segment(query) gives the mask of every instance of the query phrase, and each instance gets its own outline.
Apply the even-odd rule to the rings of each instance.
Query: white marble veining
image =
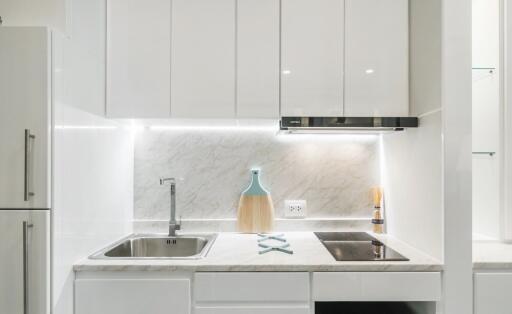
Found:
[[[382,242],[407,257],[411,261],[354,262],[350,261],[336,261],[312,232],[292,232],[284,234],[295,254],[290,255],[279,252],[271,252],[262,255],[258,254],[257,238],[256,234],[220,233],[209,253],[204,259],[196,260],[97,260],[85,259],[75,264],[74,271],[439,271],[443,269],[441,262],[427,255],[390,236],[381,235],[375,236]]]
[[[473,241],[473,268],[476,270],[483,270],[487,269],[492,270],[512,270],[512,244],[495,241]]]
[[[306,199],[308,208],[307,215],[312,218],[370,217],[372,212],[370,188],[379,184],[379,138],[375,135],[277,135],[275,130],[198,129],[184,128],[160,129],[146,128],[137,132],[135,143],[135,185],[134,220],[167,220],[169,213],[169,196],[168,187],[160,187],[158,181],[160,177],[181,177],[177,184],[177,201],[178,215],[188,219],[223,219],[235,217],[240,193],[250,182],[249,170],[252,166],[262,168],[262,184],[271,191],[277,217],[283,217],[284,199]]]

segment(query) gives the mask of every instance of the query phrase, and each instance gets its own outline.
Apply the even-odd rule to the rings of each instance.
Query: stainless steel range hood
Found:
[[[280,121],[280,130],[291,133],[333,133],[354,132],[362,132],[366,133],[379,132],[402,131],[407,128],[414,128],[418,127],[418,117],[282,117]]]

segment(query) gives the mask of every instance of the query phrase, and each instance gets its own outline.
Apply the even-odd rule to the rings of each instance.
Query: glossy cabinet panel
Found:
[[[108,117],[121,118],[164,118],[170,116],[170,89],[171,5],[169,0],[107,0],[107,100],[106,111]]]
[[[441,273],[437,272],[314,272],[312,284],[313,288],[312,296],[314,301],[385,301],[389,302],[394,301],[437,301],[441,300]]]
[[[512,289],[512,273],[476,273],[474,276],[474,314],[508,314],[511,312],[510,307],[510,292]]]
[[[235,0],[173,0],[172,5],[172,28],[171,67],[171,116],[175,118],[235,118],[235,28],[236,4]]]
[[[409,110],[408,55],[409,51],[408,42],[408,0],[345,0],[345,112],[345,116],[408,116]]]
[[[75,314],[139,314],[143,313],[160,314],[190,314],[190,281],[187,279],[152,279],[148,278],[104,279],[77,279],[75,282]]]
[[[307,302],[309,299],[309,273],[304,272],[286,273],[258,272],[253,273],[241,272],[220,272],[216,273],[196,273],[194,280],[194,295],[196,302],[264,302]],[[244,285],[244,289],[237,288]],[[272,282],[271,286],[268,282]]]
[[[281,14],[282,18],[281,25],[281,116],[338,116],[343,115],[343,88],[344,36],[344,0],[282,0]]]
[[[279,54],[280,4],[279,0],[237,0],[237,118],[279,118]]]
[[[236,306],[232,307],[196,307],[194,313],[197,314],[311,314],[311,309],[307,306],[245,306]]]
[[[0,208],[50,208],[50,164],[51,146],[50,138],[51,108],[51,62],[50,35],[46,28],[19,27],[1,27],[0,32],[0,170]],[[34,137],[25,138],[25,129],[29,131]],[[29,194],[25,201],[25,191]]]
[[[49,245],[50,241],[49,228],[50,214],[48,210],[0,210],[0,251],[5,253],[0,260],[0,313],[8,313],[19,314],[24,313],[24,296],[27,300],[26,310],[28,314],[38,314],[49,313],[49,284],[50,280],[49,271]],[[25,241],[23,235],[24,231],[23,222],[27,222],[28,226]],[[24,262],[27,262],[26,285],[24,281]],[[28,253],[24,255],[24,242]]]

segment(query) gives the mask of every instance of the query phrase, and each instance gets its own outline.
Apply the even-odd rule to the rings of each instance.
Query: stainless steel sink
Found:
[[[194,235],[190,234],[184,235],[180,235],[172,237],[160,235],[145,235],[131,235],[109,246],[90,256],[91,259],[197,259],[204,258],[215,241],[217,234],[208,234]]]

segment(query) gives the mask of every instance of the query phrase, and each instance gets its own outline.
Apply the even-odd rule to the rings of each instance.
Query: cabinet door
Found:
[[[173,0],[172,5],[172,36],[171,59],[171,116],[175,118],[230,118],[235,117],[235,23],[236,8],[235,0]]]
[[[107,111],[108,117],[127,118],[164,118],[170,116],[170,91],[171,7],[170,0],[108,0],[107,5]]]
[[[408,80],[408,0],[346,0],[345,41],[345,116],[408,116],[408,91],[409,87]]]
[[[237,0],[237,118],[279,118],[279,112],[279,0]]]
[[[284,306],[280,305],[270,306],[258,306],[256,305],[252,306],[248,305],[246,306],[235,306],[231,307],[227,306],[213,307],[196,307],[194,313],[197,314],[309,314],[312,312],[308,306]]]
[[[480,274],[476,273],[474,280],[474,310],[475,314],[508,314],[511,312],[510,305],[510,291],[512,291],[512,273],[482,273]]]
[[[38,211],[20,210],[0,210],[0,251],[5,253],[0,260],[0,313],[8,313],[19,314],[24,313],[24,297],[28,298],[27,309],[29,314],[44,314],[49,305],[49,260],[49,211],[45,210]],[[26,238],[24,238],[24,231],[23,222],[27,222]],[[26,286],[24,279],[24,267],[27,263]],[[24,254],[24,244],[27,248],[27,254]]]
[[[75,304],[76,314],[149,314],[190,314],[190,279],[77,279],[75,282]]]
[[[282,55],[281,78],[281,116],[338,116],[343,115],[343,101],[344,9],[344,0],[282,0],[282,6],[281,51]]]
[[[48,31],[44,28],[17,27],[1,27],[0,32],[0,165],[0,208],[50,208],[50,137],[51,129],[50,124],[51,116],[50,95],[50,39]],[[25,136],[25,129],[29,131],[34,138]],[[30,193],[26,202],[25,192]]]

